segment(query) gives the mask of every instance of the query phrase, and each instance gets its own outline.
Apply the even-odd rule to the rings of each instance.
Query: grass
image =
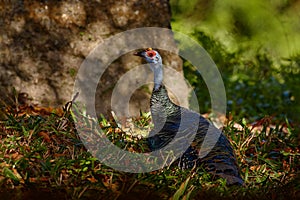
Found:
[[[270,117],[262,118],[251,125],[246,119],[228,121],[224,129],[225,134],[229,137],[236,152],[242,175],[245,181],[245,187],[227,187],[224,179],[213,180],[209,174],[199,169],[182,171],[175,166],[170,166],[160,170],[149,173],[134,174],[117,171],[102,164],[89,153],[82,143],[75,129],[72,114],[68,109],[54,109],[35,107],[28,105],[24,105],[13,109],[8,109],[2,113],[7,117],[0,121],[0,189],[2,196],[12,199],[31,199],[43,195],[47,198],[70,199],[86,199],[90,198],[105,199],[125,199],[129,197],[136,200],[142,194],[145,199],[153,198],[168,199],[193,199],[197,198],[214,199],[251,199],[255,198],[268,199],[283,199],[287,198],[295,199],[300,197],[299,179],[300,153],[296,133],[288,121],[275,121]],[[130,128],[122,130],[117,125],[113,119],[106,119],[102,116],[97,123],[101,126],[110,140],[120,147],[132,151],[145,151],[146,147],[141,137],[133,136]],[[151,126],[151,119],[149,113],[142,113],[138,119],[130,119],[127,123],[137,125],[148,130]]]

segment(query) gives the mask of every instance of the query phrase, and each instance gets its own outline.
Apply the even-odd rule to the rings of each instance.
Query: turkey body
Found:
[[[179,159],[177,161],[179,168],[186,169],[201,166],[215,177],[225,178],[227,185],[242,185],[243,181],[239,173],[236,158],[233,150],[229,141],[224,134],[207,120],[199,114],[188,109],[178,106],[171,101],[169,97],[166,89],[162,82],[162,59],[157,51],[151,49],[147,49],[135,54],[144,58],[149,64],[154,73],[154,86],[150,101],[150,106],[152,119],[154,126],[147,139],[148,144],[151,151],[158,150],[166,146],[178,135],[184,138],[179,142],[186,146],[184,137],[193,137],[192,141]],[[202,145],[207,134],[215,139],[208,151],[201,155]]]
[[[151,151],[159,150],[168,144],[175,136],[181,130],[188,131],[193,125],[188,126],[194,122],[192,121],[197,121],[198,125],[196,134],[191,146],[189,146],[183,155],[179,158],[178,163],[179,167],[183,169],[193,168],[193,167],[202,165],[206,171],[210,172],[214,176],[224,178],[226,179],[228,185],[242,185],[243,181],[240,176],[234,152],[229,141],[223,133],[218,133],[218,138],[212,149],[202,158],[199,157],[200,149],[203,143],[206,134],[209,134],[209,128],[216,132],[221,130],[216,128],[207,120],[199,114],[197,113],[181,107],[173,103],[169,98],[165,86],[162,85],[158,90],[153,90],[150,102],[152,117],[154,125],[159,124],[164,120],[164,124],[158,132],[154,131],[151,132],[148,138],[148,144]],[[191,122],[181,119],[181,117],[188,117]],[[162,119],[162,114],[165,120]],[[179,126],[183,126],[180,129]]]

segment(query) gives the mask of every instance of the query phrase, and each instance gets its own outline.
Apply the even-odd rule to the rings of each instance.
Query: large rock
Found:
[[[109,37],[117,33],[139,27],[161,27],[170,28],[171,13],[168,0],[129,0],[125,1],[105,0],[83,0],[73,1],[69,0],[63,1],[58,0],[48,1],[26,1],[16,0],[14,1],[1,1],[0,6],[1,11],[0,26],[0,88],[2,92],[2,102],[11,103],[16,100],[12,95],[12,87],[19,93],[27,93],[31,100],[30,103],[48,106],[61,106],[72,98],[73,87],[77,72],[82,62],[88,55],[92,49]],[[120,77],[131,68],[141,63],[141,59],[135,57],[130,54],[126,54],[118,59],[107,69],[98,86],[96,97],[96,108],[98,112],[106,113],[110,108],[112,90]],[[150,89],[138,89],[131,98],[131,108],[135,113],[140,110],[148,110]],[[179,71],[182,71],[182,62],[180,58],[173,54],[164,53],[165,63]],[[180,96],[186,104],[187,91],[183,90]]]

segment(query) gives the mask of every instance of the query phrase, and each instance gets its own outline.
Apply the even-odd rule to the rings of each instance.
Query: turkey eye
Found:
[[[153,57],[157,54],[153,51],[149,51],[151,52],[147,52],[147,54],[149,57]]]

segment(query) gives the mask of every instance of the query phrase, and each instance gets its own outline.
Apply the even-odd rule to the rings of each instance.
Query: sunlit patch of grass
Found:
[[[291,134],[292,130],[284,123],[275,125],[269,120],[262,119],[252,126],[243,122],[239,124],[238,129],[236,122],[230,122],[225,129],[225,131],[231,139],[233,145],[236,150],[242,173],[244,176],[246,187],[273,186],[271,187],[281,186],[289,182],[296,176],[300,162],[299,161],[299,148],[297,145],[297,138]]]

